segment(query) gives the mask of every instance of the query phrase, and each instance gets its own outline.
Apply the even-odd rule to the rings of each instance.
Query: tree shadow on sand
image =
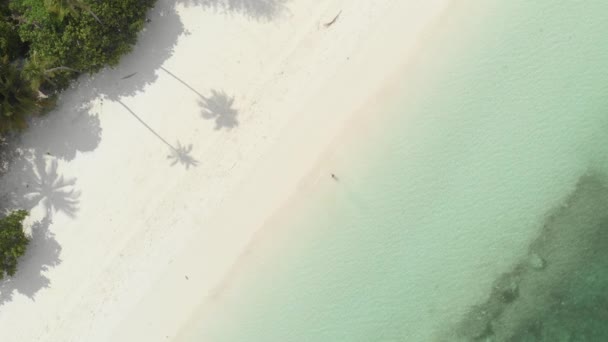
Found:
[[[186,146],[182,146],[178,140],[176,147],[172,145],[150,126],[138,115],[129,107],[121,101],[120,100],[116,101],[122,106],[138,121],[150,132],[164,144],[169,148],[170,153],[166,158],[173,160],[171,167],[179,163],[187,169],[192,166],[198,166],[198,161],[194,157],[189,154],[192,152],[192,144]]]
[[[37,154],[32,158],[22,158],[14,163],[20,170],[11,174],[6,176],[2,183],[6,190],[9,190],[7,197],[11,199],[2,204],[2,209],[7,210],[24,209],[29,211],[39,205],[43,206],[46,215],[51,221],[55,212],[62,212],[67,216],[72,218],[76,215],[78,208],[80,192],[75,189],[76,182],[76,178],[66,178],[59,173],[57,159],[49,156],[45,156],[41,154]]]
[[[39,204],[43,205],[45,209],[47,217],[52,218],[53,212],[62,212],[69,217],[73,218],[77,214],[80,193],[74,189],[76,178],[67,179],[58,173],[58,164],[56,158],[47,163],[44,158],[38,156],[34,160],[26,179],[26,192],[24,196],[25,203],[24,208],[32,208]]]
[[[248,18],[261,21],[269,21],[285,13],[287,10],[286,4],[287,0],[177,0],[177,3],[181,3],[187,6],[200,6],[221,13],[229,13],[242,15]]]
[[[21,154],[18,150],[14,148],[15,144],[14,143],[15,138],[12,134],[11,136],[0,137],[0,177],[2,177],[8,170],[11,162],[17,158]]]
[[[158,79],[158,71],[166,60],[172,56],[179,37],[189,33],[185,28],[176,9],[176,5],[195,6],[223,13],[242,15],[252,20],[269,21],[276,18],[287,10],[286,4],[287,0],[159,0],[154,7],[147,15],[150,20],[140,34],[136,45],[131,53],[122,57],[120,63],[116,67],[110,68],[90,78],[83,78],[80,85],[88,87],[88,95],[99,96],[114,100],[136,95]]]
[[[33,300],[37,292],[43,288],[49,287],[51,281],[43,274],[61,262],[60,257],[61,248],[49,229],[54,213],[61,212],[69,217],[73,217],[77,214],[80,194],[75,188],[76,178],[66,178],[60,174],[57,159],[37,153],[33,158],[21,157],[14,162],[21,172],[14,172],[2,179],[2,188],[9,190],[8,194],[1,203],[0,211],[7,212],[17,209],[25,209],[29,211],[40,205],[44,210],[44,215],[42,219],[34,223],[31,228],[31,241],[24,256],[20,259],[17,273],[13,276],[0,281],[0,305],[12,300],[14,293],[20,293]],[[13,186],[10,190],[7,185]]]
[[[225,128],[229,130],[239,125],[237,119],[238,111],[233,107],[234,103],[234,96],[228,96],[225,92],[221,91],[211,90],[211,96],[207,97],[202,97],[199,101],[199,105],[202,109],[202,117],[206,119],[215,119],[215,129],[218,130]]]
[[[160,69],[161,69],[176,80],[186,87],[194,93],[201,98],[204,98],[204,96],[194,88],[191,86],[186,82],[179,77],[174,74],[170,71],[163,67],[160,67]]]
[[[101,140],[102,128],[101,130],[99,115],[96,113],[91,113],[92,102],[79,102],[83,100],[76,97],[68,96],[56,112],[37,118],[31,122],[29,131],[25,132],[21,147],[25,149],[30,149],[38,153],[46,153],[68,161],[74,159],[78,152],[90,152],[97,148]]]
[[[37,153],[48,153],[62,159],[71,160],[80,152],[94,151],[102,139],[99,113],[91,113],[93,103],[100,97],[115,100],[136,95],[158,79],[158,71],[168,58],[172,56],[179,37],[187,33],[176,9],[178,4],[196,6],[217,11],[243,15],[251,19],[262,20],[271,20],[286,10],[286,0],[159,0],[147,15],[150,20],[138,37],[137,43],[132,52],[122,57],[119,65],[105,70],[92,76],[83,75],[66,91],[62,94],[56,110],[42,117],[35,118],[23,138],[17,138],[15,144],[23,150],[31,150]],[[210,98],[197,93],[202,100],[201,104],[205,109],[204,116],[216,118],[218,129],[223,127],[230,128],[236,126],[236,112],[231,107],[233,99],[222,93],[215,92]],[[6,169],[6,156],[10,154],[0,153],[0,167]]]
[[[234,103],[234,97],[229,96],[223,91],[211,90],[211,96],[206,97],[193,87],[182,79],[165,68],[161,67],[162,70],[186,87],[199,97],[198,105],[202,108],[202,116],[206,119],[215,119],[216,123],[215,129],[218,130],[224,128],[229,130],[239,125],[237,119],[238,111],[233,107]]]
[[[179,164],[183,165],[188,170],[191,166],[196,167],[199,162],[191,155],[192,149],[192,143],[187,146],[183,145],[178,141],[175,147],[171,146],[170,153],[167,157],[171,162],[170,166],[175,166],[173,165]]]
[[[12,300],[15,293],[19,293],[33,300],[38,292],[42,289],[50,287],[50,280],[45,274],[49,269],[58,265],[61,261],[60,257],[61,247],[55,239],[53,234],[49,229],[51,220],[47,215],[43,219],[33,224],[30,243],[24,256],[20,257],[18,272],[12,277],[6,278],[0,282],[0,306]]]
[[[147,86],[155,82],[158,77],[158,69],[172,56],[179,37],[185,34],[184,26],[176,10],[174,1],[168,0],[159,0],[153,9],[149,11],[147,16],[149,21],[138,37],[137,43],[132,52],[122,57],[119,64],[114,67],[108,68],[99,73],[89,77],[82,78],[79,87],[85,87],[87,91],[85,97],[95,97],[99,96],[113,100],[119,100],[124,97],[131,97],[145,90]]]
[[[73,218],[78,212],[80,194],[75,188],[76,182],[74,178],[67,179],[60,174],[57,158],[68,161],[72,160],[81,152],[89,152],[96,149],[102,138],[99,113],[92,113],[92,105],[100,98],[117,100],[140,93],[158,79],[158,70],[173,53],[179,37],[187,33],[176,9],[176,5],[196,5],[219,12],[241,15],[254,20],[268,21],[284,13],[286,0],[159,0],[148,14],[150,21],[139,35],[137,44],[131,53],[122,57],[119,65],[91,76],[83,75],[67,90],[61,95],[57,108],[45,116],[33,119],[29,128],[23,135],[9,139],[8,146],[3,137],[0,149],[0,211],[19,209],[30,210],[39,205],[45,208],[45,217],[32,226],[32,242],[21,261],[16,275],[0,282],[0,305],[11,300],[14,293],[21,293],[33,300],[40,289],[48,287],[51,281],[43,274],[51,268],[59,265],[61,248],[49,228],[55,212],[61,212]],[[217,92],[208,98],[201,96],[201,102],[207,117],[216,119],[216,128],[237,126],[236,110],[232,109],[234,99]],[[192,145],[182,145],[178,142],[176,147],[167,143],[170,149],[172,165],[181,164],[188,168],[199,163],[191,156]]]

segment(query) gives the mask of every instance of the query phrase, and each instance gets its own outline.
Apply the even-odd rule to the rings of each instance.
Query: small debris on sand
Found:
[[[335,23],[338,19],[339,18],[342,11],[341,9],[336,16],[330,21],[326,23],[324,23],[324,27],[328,28],[329,27]]]
[[[132,77],[138,73],[136,72],[129,74],[121,78],[121,80],[127,79]]]

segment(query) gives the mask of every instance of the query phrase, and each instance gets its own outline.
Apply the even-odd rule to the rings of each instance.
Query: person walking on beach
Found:
[[[337,176],[333,173],[331,173],[331,176],[333,180],[338,181],[339,180]]]

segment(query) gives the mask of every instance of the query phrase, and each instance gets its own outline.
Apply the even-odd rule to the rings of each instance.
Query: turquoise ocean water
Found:
[[[259,250],[228,290],[195,317],[185,340],[282,342],[289,341],[608,341],[608,167],[608,2],[599,0],[575,1],[538,0],[480,1],[454,5],[441,29],[433,33],[436,42],[425,47],[405,72],[400,97],[373,115],[379,118],[372,126],[373,133],[343,148],[350,151],[348,159],[334,164],[340,179],[293,208],[277,234],[282,245],[267,255]],[[469,17],[466,6],[477,8]]]

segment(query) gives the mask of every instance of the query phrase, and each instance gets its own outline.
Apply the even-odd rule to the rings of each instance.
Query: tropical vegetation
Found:
[[[130,51],[145,22],[146,13],[153,5],[156,0],[0,0],[0,143],[5,142],[8,133],[26,129],[29,117],[42,113],[53,105],[57,94],[68,86],[72,80],[84,73],[94,73],[107,66],[116,65],[122,55]],[[24,254],[29,241],[23,230],[22,223],[28,213],[17,209],[0,220],[0,280],[7,275],[11,276],[16,272],[18,258]],[[0,167],[5,167],[6,160],[0,160]]]
[[[25,128],[29,117],[40,113],[51,106],[57,93],[66,88],[73,79],[84,73],[94,73],[107,66],[116,65],[122,55],[130,51],[137,38],[137,33],[143,28],[146,13],[156,0],[6,0],[0,2],[0,134]]]
[[[0,220],[0,280],[4,278],[7,275],[12,276],[16,273],[18,259],[25,253],[29,240],[23,230],[23,221],[28,214],[27,211],[21,210],[12,212],[8,215]]]

